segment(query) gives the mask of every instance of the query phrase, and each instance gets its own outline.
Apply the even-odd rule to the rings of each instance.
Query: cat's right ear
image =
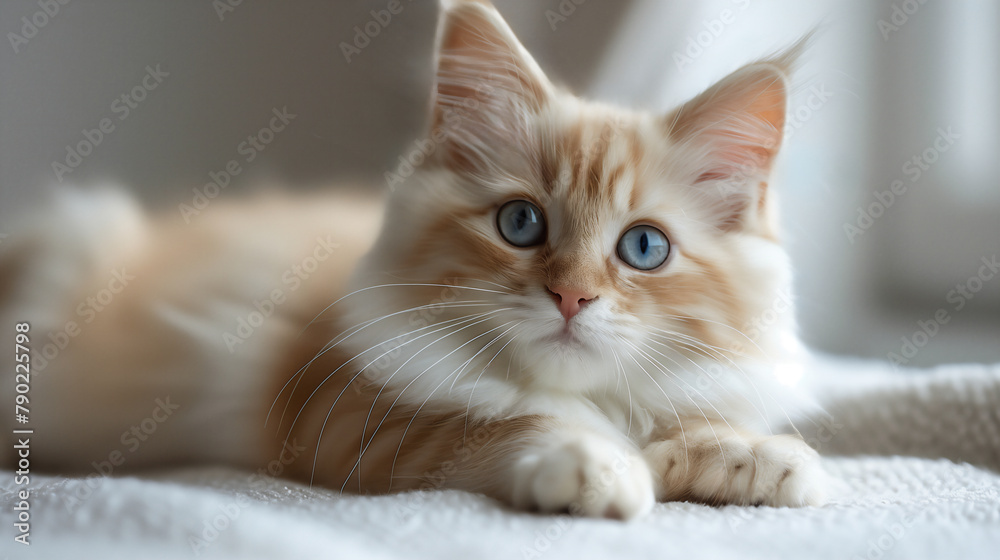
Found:
[[[530,118],[549,102],[553,94],[553,86],[493,6],[486,1],[464,0],[443,0],[439,29],[432,126],[432,135],[444,139],[443,162],[456,170],[477,172],[491,165],[498,150],[526,144],[530,135]]]
[[[769,60],[749,65],[731,74],[668,116],[666,120],[671,138],[687,149],[685,161],[691,184],[703,194],[702,203],[710,210],[718,226],[724,230],[741,229],[758,221],[767,207],[765,203],[768,176],[782,140],[787,100],[787,68]]]

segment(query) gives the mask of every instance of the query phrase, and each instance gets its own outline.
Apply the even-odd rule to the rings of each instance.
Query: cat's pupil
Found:
[[[519,230],[523,229],[528,219],[527,212],[526,210],[523,210],[515,216],[515,228]]]
[[[648,237],[647,233],[643,233],[640,239],[639,243],[641,252],[644,254],[646,253],[649,246]]]

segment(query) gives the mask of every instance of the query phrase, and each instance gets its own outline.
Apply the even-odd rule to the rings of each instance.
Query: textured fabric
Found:
[[[801,434],[825,454],[824,466],[834,482],[831,503],[816,509],[713,507],[686,503],[658,504],[650,515],[630,523],[514,513],[488,498],[454,491],[430,491],[378,497],[341,496],[333,492],[225,468],[184,469],[134,478],[33,478],[31,547],[12,542],[13,475],[4,473],[1,553],[10,558],[181,558],[195,556],[225,558],[671,558],[996,558],[1000,541],[1000,367],[954,366],[931,372],[892,373],[886,366],[849,362],[824,362],[817,371],[815,388],[828,413],[800,423]]]

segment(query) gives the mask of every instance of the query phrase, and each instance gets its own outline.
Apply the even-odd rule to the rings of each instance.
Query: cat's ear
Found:
[[[553,94],[553,86],[493,6],[484,1],[462,0],[444,0],[438,39],[437,67],[433,105],[432,133],[445,140],[444,154],[446,165],[466,170],[476,170],[490,164],[494,152],[523,144],[529,135],[530,118],[548,103]]]
[[[668,116],[666,122],[671,139],[682,149],[688,168],[690,182],[705,195],[701,198],[709,205],[719,227],[726,231],[740,229],[755,222],[764,209],[768,176],[782,141],[787,99],[787,78],[789,57],[747,65],[731,74]]]

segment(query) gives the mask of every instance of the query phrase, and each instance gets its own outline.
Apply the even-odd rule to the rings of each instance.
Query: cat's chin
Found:
[[[599,354],[598,342],[594,340],[593,335],[585,332],[578,327],[571,324],[568,324],[560,327],[550,334],[540,339],[539,343],[548,350],[552,352],[554,356],[567,360],[573,360],[586,359]]]

